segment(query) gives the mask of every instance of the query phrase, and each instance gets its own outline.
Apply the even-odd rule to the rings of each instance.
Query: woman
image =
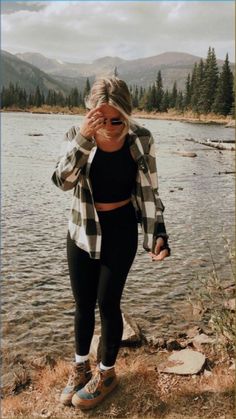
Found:
[[[164,207],[158,193],[155,153],[153,137],[148,130],[134,123],[131,118],[131,98],[127,85],[120,79],[113,77],[98,79],[94,84],[86,101],[87,114],[80,127],[72,127],[65,135],[67,149],[57,163],[52,179],[55,184],[64,191],[74,188],[74,192],[67,238],[67,252],[70,280],[76,307],[75,316],[75,344],[76,348],[75,359],[68,382],[61,395],[61,402],[87,409],[94,407],[103,400],[105,396],[115,388],[118,382],[115,370],[115,364],[123,332],[123,324],[120,303],[125,282],[137,250],[138,234],[138,223],[141,223],[144,236],[143,246],[155,262],[171,255],[163,218]],[[98,301],[101,323],[101,361],[97,366],[93,376],[90,368],[89,351],[94,329],[96,300]]]

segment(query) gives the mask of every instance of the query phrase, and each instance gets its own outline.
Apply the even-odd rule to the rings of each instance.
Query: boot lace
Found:
[[[82,378],[85,372],[85,368],[84,364],[80,364],[82,365],[76,365],[72,367],[72,370],[70,375],[68,381],[67,385],[70,386],[74,386],[78,380],[79,381]]]
[[[94,393],[97,388],[99,384],[102,380],[102,373],[101,371],[97,371],[93,377],[91,379],[86,385],[86,390],[90,393]]]

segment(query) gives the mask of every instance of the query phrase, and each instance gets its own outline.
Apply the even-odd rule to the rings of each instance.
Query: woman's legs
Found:
[[[130,202],[129,204],[112,211],[102,213],[98,211],[102,230],[102,239],[101,266],[99,278],[97,295],[101,320],[102,332],[101,339],[102,337],[101,358],[102,364],[106,366],[113,366],[115,363],[123,333],[123,323],[120,305],[123,289],[137,250],[138,235],[137,226],[137,222],[133,206]]]
[[[74,326],[75,330],[75,340],[76,354],[81,355],[85,355],[89,354],[90,345],[94,331],[95,319],[95,309],[97,297],[97,292],[100,268],[100,260],[91,259],[88,253],[82,249],[80,249],[70,237],[69,231],[67,237],[67,257],[72,291],[75,301],[75,322]]]
[[[102,330],[102,363],[106,366],[112,366],[115,362],[118,352],[123,331],[123,324],[120,305],[123,290],[127,276],[135,256],[137,249],[138,232],[137,229],[137,222],[133,206],[131,203],[111,211],[102,211],[98,212],[102,233],[102,237],[101,260],[91,259],[87,252],[79,248],[71,238],[69,232],[67,235],[67,255],[71,286],[75,301],[75,333],[76,355],[88,355],[94,330],[95,320],[95,309],[97,298],[98,300]]]

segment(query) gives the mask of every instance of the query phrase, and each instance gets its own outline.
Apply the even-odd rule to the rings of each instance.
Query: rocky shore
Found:
[[[188,419],[211,418],[232,419],[234,399],[235,365],[234,355],[229,336],[224,332],[221,337],[214,332],[213,321],[211,317],[205,329],[198,326],[179,332],[174,338],[154,337],[145,338],[139,326],[129,315],[123,312],[124,329],[121,346],[116,365],[116,369],[120,382],[118,388],[99,406],[87,414],[72,407],[66,407],[59,404],[60,393],[68,378],[70,363],[61,358],[45,354],[39,357],[28,356],[27,360],[22,358],[20,354],[16,356],[11,369],[3,375],[3,387],[2,418],[52,418],[56,419],[93,417],[98,418],[143,418]],[[229,299],[224,302],[224,309],[230,313],[235,313],[235,286],[232,282],[225,287]],[[100,336],[95,334],[91,346],[91,356],[93,369],[100,360]],[[6,357],[4,370],[10,361]]]

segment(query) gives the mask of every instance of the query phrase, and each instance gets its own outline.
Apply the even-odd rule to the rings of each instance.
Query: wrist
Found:
[[[87,132],[80,129],[80,133],[82,137],[83,137],[87,140],[89,141],[93,141],[93,137],[87,133]]]

